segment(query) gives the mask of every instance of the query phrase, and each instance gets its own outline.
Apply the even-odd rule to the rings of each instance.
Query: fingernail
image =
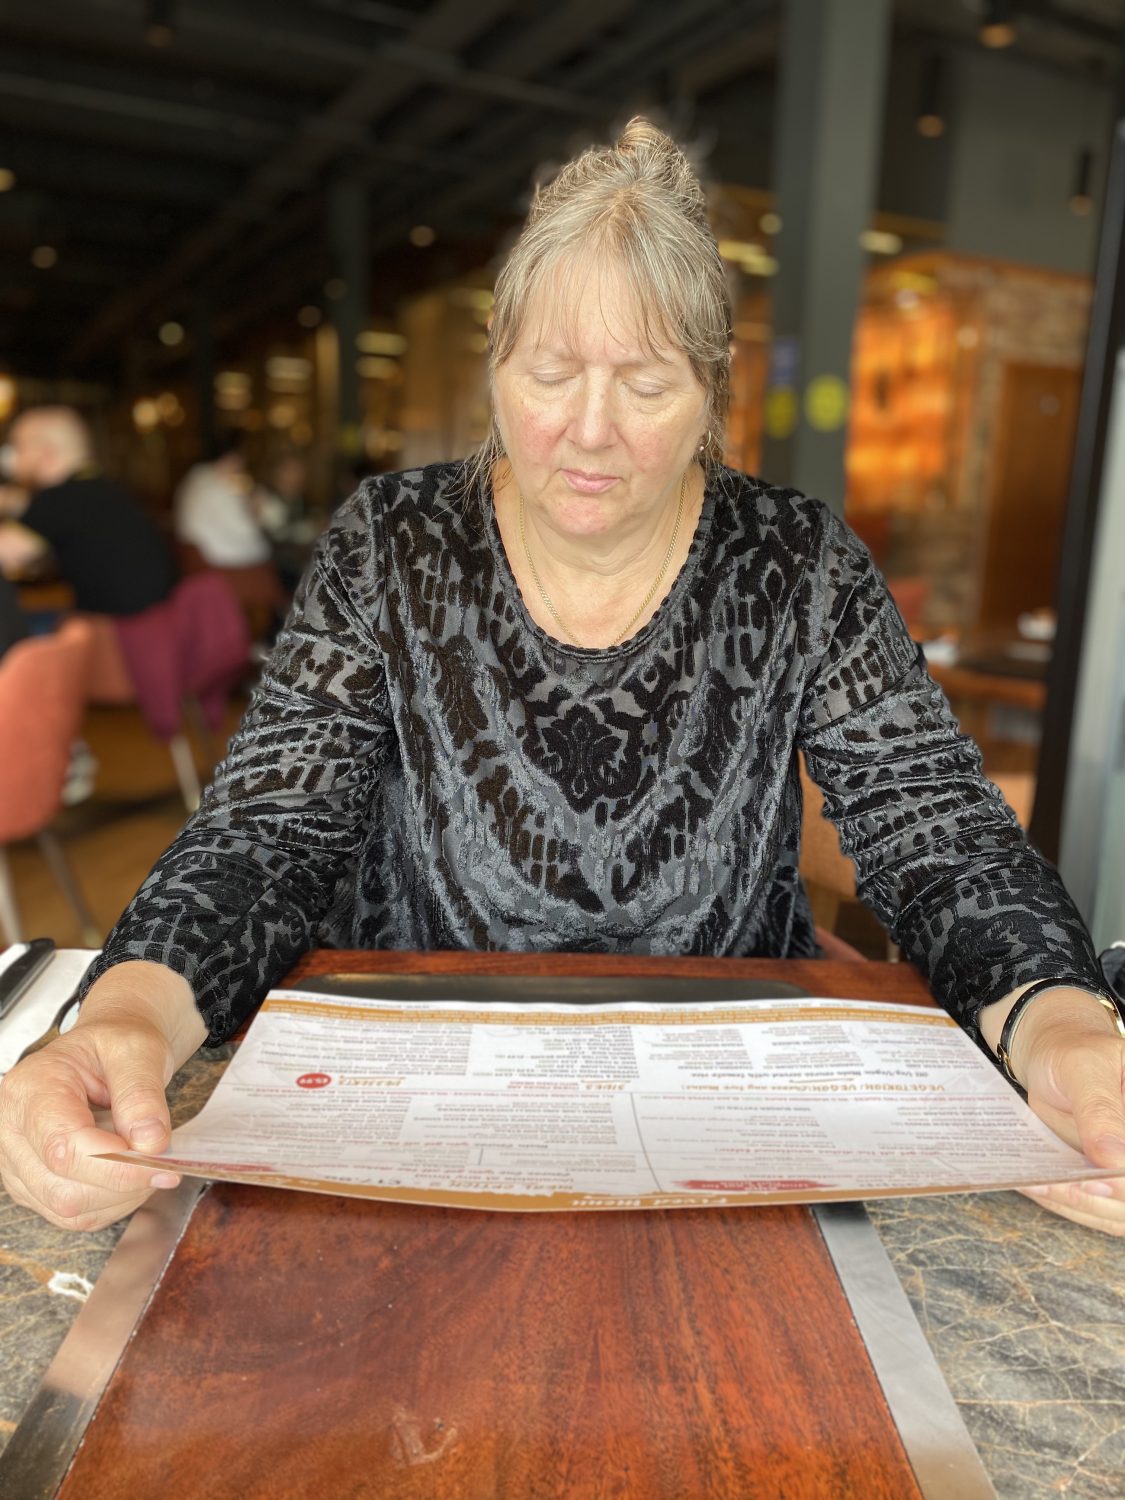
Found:
[[[1106,1198],[1114,1196],[1114,1190],[1108,1181],[1098,1179],[1082,1183],[1083,1192],[1097,1197]]]
[[[166,1129],[162,1122],[156,1119],[146,1119],[131,1125],[129,1133],[129,1140],[134,1147],[143,1148],[161,1141],[165,1138]]]
[[[1039,1194],[1048,1194],[1050,1191],[1050,1185],[1041,1184],[1027,1187],[1026,1191],[1030,1193]]]
[[[161,1188],[168,1189],[177,1187],[181,1179],[176,1174],[165,1172],[155,1172],[151,1179],[151,1186],[155,1188]]]

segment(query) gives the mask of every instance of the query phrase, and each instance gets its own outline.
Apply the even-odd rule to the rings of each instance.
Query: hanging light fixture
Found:
[[[920,134],[928,138],[937,138],[945,132],[946,124],[942,109],[944,90],[944,60],[940,53],[933,53],[926,59],[923,70],[919,109],[916,125]]]
[[[1016,29],[1012,18],[1010,0],[986,0],[983,16],[979,30],[979,39],[986,48],[999,49],[1011,46],[1015,39]]]
[[[158,48],[167,46],[172,42],[174,34],[173,0],[146,0],[145,31],[145,38],[149,45]]]
[[[1090,148],[1083,148],[1078,155],[1074,185],[1069,202],[1070,209],[1075,215],[1086,216],[1091,212],[1093,205],[1091,187],[1094,153]]]

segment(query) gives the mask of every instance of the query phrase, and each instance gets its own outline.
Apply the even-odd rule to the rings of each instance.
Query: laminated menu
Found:
[[[157,1157],[132,1152],[125,1156],[194,1175],[401,1202],[516,1211],[671,1208],[840,1200],[904,1194],[974,1191],[1109,1175],[1052,1135],[947,1014],[915,1007],[823,998],[707,1002],[697,1004],[477,1003],[336,997],[289,990],[270,993],[211,1098],[197,1117],[174,1132],[169,1150]]]

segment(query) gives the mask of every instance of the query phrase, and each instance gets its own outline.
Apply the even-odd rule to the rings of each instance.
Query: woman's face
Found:
[[[515,479],[527,504],[548,526],[575,540],[611,535],[658,515],[678,486],[706,430],[707,396],[681,348],[647,348],[633,292],[617,267],[592,268],[588,276],[560,278],[567,291],[554,295],[549,283],[529,308],[523,331],[509,358],[494,372],[493,395],[496,417]]]

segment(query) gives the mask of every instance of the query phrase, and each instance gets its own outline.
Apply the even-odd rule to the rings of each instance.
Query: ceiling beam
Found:
[[[489,157],[441,147],[441,139],[450,137],[480,115],[478,100],[439,92],[432,101],[410,112],[410,118],[390,133],[379,132],[378,141],[366,134],[364,149],[353,153],[358,164],[367,170],[369,184],[387,183],[396,164],[423,168],[432,176],[474,181],[491,165]],[[601,36],[635,9],[640,0],[568,0],[538,17],[524,29],[512,28],[511,35],[490,51],[487,60],[490,72],[520,80],[551,67],[570,55],[577,44]],[[235,248],[218,269],[217,279],[224,282],[258,253],[258,245],[245,243]],[[294,227],[308,218],[296,209],[290,216]],[[273,244],[292,236],[283,229],[282,235],[272,237]]]
[[[77,192],[115,200],[151,203],[155,212],[167,205],[206,206],[236,189],[241,176],[224,166],[153,154],[133,154],[125,167],[116,155],[96,146],[42,137],[32,138],[21,132],[12,132],[4,143],[2,164],[15,172],[18,186],[35,187],[62,193]]]
[[[154,234],[153,221],[159,216],[148,208],[106,201],[97,196],[54,195],[28,187],[20,192],[0,194],[0,233],[6,234],[11,242],[32,245],[47,242],[57,244],[64,241],[73,248],[83,242],[98,244],[132,245],[140,247],[151,257]]]
[[[723,34],[738,36],[747,25],[766,34],[776,27],[777,0],[697,0],[689,13],[673,2],[658,9],[648,0],[644,25],[633,26],[617,43],[599,47],[596,57],[582,66],[567,80],[570,87],[611,90],[618,75],[626,76],[640,58],[649,70],[689,61],[699,52],[708,56],[719,44]],[[459,178],[448,192],[435,197],[429,189],[423,198],[415,191],[380,209],[379,218],[388,222],[374,235],[371,248],[374,255],[402,244],[411,225],[419,221],[449,223],[475,208],[490,206],[494,217],[503,217],[503,192],[514,182],[527,182],[529,169],[547,153],[560,149],[558,132],[548,138],[542,130],[528,138],[528,129],[536,120],[519,112],[484,125],[462,147],[480,162],[503,163]],[[249,301],[231,310],[224,325],[228,333],[252,320],[255,304]],[[297,245],[282,264],[271,267],[281,279],[306,260],[306,247]],[[257,250],[254,242],[244,245],[240,266]],[[611,114],[608,106],[602,105],[603,120]],[[291,215],[299,217],[296,204]]]
[[[146,305],[197,277],[206,263],[235,238],[258,232],[282,199],[321,175],[337,159],[340,149],[335,133],[340,126],[369,127],[412,93],[416,77],[376,53],[363,70],[316,117],[300,121],[289,143],[270,155],[250,176],[246,183],[196,234],[189,237],[167,261],[128,295],[115,299],[83,329],[66,354],[71,361],[80,362],[127,325]],[[426,50],[454,54],[488,29],[497,18],[509,12],[511,0],[477,0],[469,7],[457,0],[439,0],[422,16],[409,35],[410,45]]]
[[[568,57],[576,45],[586,39],[600,36],[635,9],[639,0],[569,0],[549,8],[522,30],[513,28],[511,36],[492,51],[487,59],[490,72],[507,78],[525,80],[552,67]],[[480,114],[475,102],[460,96],[438,94],[390,131],[389,140],[397,146],[404,143],[429,144],[450,138]]]
[[[18,72],[0,66],[0,97],[44,105],[73,119],[73,134],[82,135],[82,116],[89,114],[109,114],[129,122],[133,130],[164,126],[205,135],[240,138],[262,147],[275,146],[290,134],[282,119],[268,120],[249,113],[220,109],[211,105],[168,98],[166,94],[101,86],[95,82],[78,82]]]
[[[641,80],[684,65],[696,55],[714,48],[724,36],[741,37],[747,26],[774,27],[778,0],[694,0],[690,9],[673,3],[658,10],[649,2],[644,24],[631,27],[617,43],[602,49],[570,78],[572,88],[610,91],[630,79]],[[428,223],[440,224],[446,216],[459,214],[472,203],[499,199],[516,184],[527,184],[529,171],[548,154],[563,148],[568,156],[572,146],[545,132],[534,116],[514,115],[487,124],[465,143],[467,149],[496,163],[489,172],[470,181],[463,180],[425,204]],[[424,206],[416,197],[397,208],[389,207],[373,240],[373,252],[389,246],[402,237]],[[604,110],[603,119],[627,105],[628,93],[619,93],[616,111]]]

